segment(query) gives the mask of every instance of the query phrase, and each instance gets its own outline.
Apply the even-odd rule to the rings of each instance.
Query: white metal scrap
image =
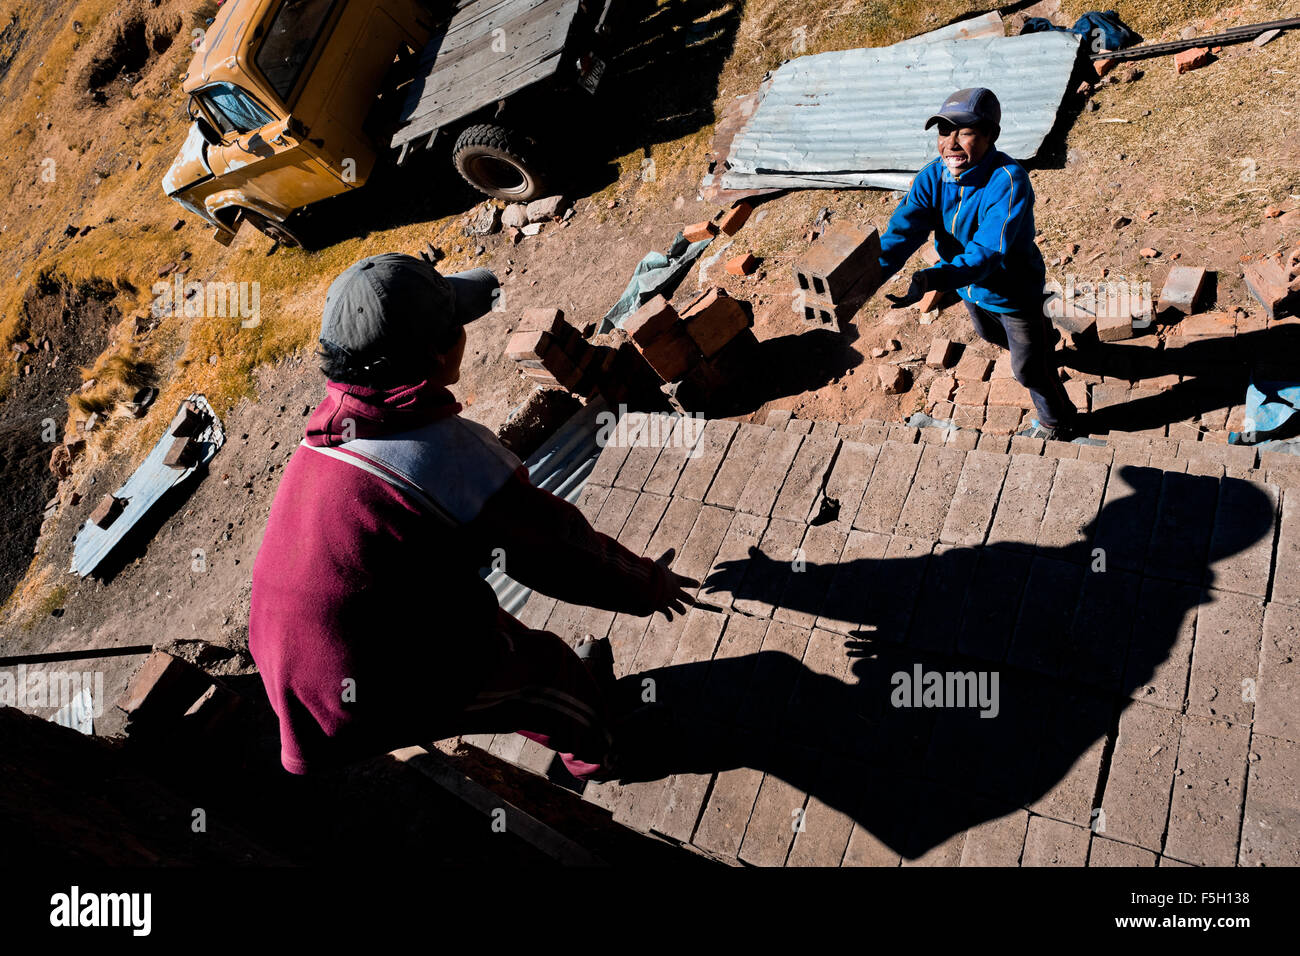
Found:
[[[724,189],[865,187],[906,188],[913,174],[937,155],[935,134],[923,124],[955,89],[980,86],[992,89],[1002,103],[1002,132],[996,147],[1019,160],[1034,157],[1053,125],[1075,63],[1080,37],[1070,33],[1046,32],[1009,37],[997,36],[905,42],[887,47],[858,49],[799,57],[779,67],[765,82],[757,108],[733,140],[720,183]]]

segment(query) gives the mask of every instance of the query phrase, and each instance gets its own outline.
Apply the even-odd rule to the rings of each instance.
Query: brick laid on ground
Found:
[[[1300,777],[1300,743],[1269,738],[1257,734],[1251,741],[1252,759],[1250,763],[1238,863],[1242,865],[1295,867],[1300,864],[1300,844],[1295,835],[1300,829],[1300,793],[1295,784]]]
[[[924,449],[918,445],[907,445],[889,440],[882,447],[858,513],[853,521],[853,528],[863,531],[888,534],[893,532]]]
[[[926,566],[926,573],[910,626],[907,643],[918,650],[946,653],[953,652],[957,631],[957,623],[954,618],[954,608],[961,609],[977,562],[977,551],[972,548],[941,544],[934,547]]]
[[[1231,866],[1237,861],[1238,824],[1242,811],[1249,736],[1249,727],[1189,715],[1183,728],[1176,769],[1181,770],[1174,783],[1164,852],[1174,858],[1203,866]]]
[[[1086,570],[1078,607],[1062,647],[1059,672],[1062,677],[1113,691],[1119,688],[1123,675],[1139,598],[1141,579],[1136,575],[1120,570],[1095,571],[1091,567]]]
[[[704,423],[699,419],[688,416],[679,416],[643,486],[643,491],[671,496],[695,446],[700,439]]]
[[[738,712],[738,719],[744,727],[773,732],[783,726],[790,699],[794,693],[797,668],[796,663],[802,660],[811,635],[810,631],[777,621],[771,621],[764,635],[759,657],[755,662],[747,695]]]
[[[740,586],[740,596],[735,599],[732,606],[736,611],[758,617],[768,617],[772,615],[774,602],[778,600],[795,574],[793,568],[796,552],[802,541],[806,526],[803,522],[771,518],[758,546],[760,554],[752,558]]]
[[[770,437],[777,435],[784,436],[788,433],[744,422],[739,428],[704,498],[706,503],[734,509],[765,448]],[[802,436],[791,436],[791,440],[799,440]]]
[[[804,569],[792,571],[776,604],[773,616],[777,619],[803,627],[812,627],[822,610],[829,584],[847,539],[847,535],[836,529],[834,524],[808,526],[799,547]]]
[[[1182,711],[1195,632],[1196,608],[1204,595],[1200,588],[1146,577],[1142,585],[1132,632],[1132,640],[1126,664],[1123,686],[1133,698],[1167,709]]]
[[[693,454],[688,459],[674,489],[674,496],[696,500],[703,500],[711,485],[729,447],[739,428],[739,424],[730,420],[714,419],[706,424],[695,446]]]
[[[1019,864],[1024,845],[1030,815],[1025,810],[1015,810],[1010,813],[978,824],[967,831],[960,860],[960,866],[981,867],[1013,867]]]
[[[772,773],[766,773],[759,789],[737,857],[750,865],[772,867],[784,865],[795,836],[795,825],[801,825],[807,795],[804,790]],[[811,781],[818,765],[817,752],[801,747],[790,747],[782,760],[786,774],[797,780]]]
[[[1058,696],[1042,730],[1040,764],[1047,765],[1064,753],[1075,757],[1064,775],[1050,785],[1047,791],[1027,806],[1031,811],[1086,827],[1093,824],[1094,799],[1099,785],[1108,734],[1101,732],[1083,748],[1079,745],[1083,736],[1079,728],[1088,728],[1095,732],[1110,726],[1112,707],[1110,700],[1081,693]]]
[[[928,445],[923,451],[910,488],[899,515],[895,530],[897,534],[932,540],[938,540],[961,475],[966,454],[959,450],[943,446]]]
[[[1107,467],[1098,463],[1066,458],[1059,461],[1037,541],[1038,552],[1076,563],[1089,563],[1092,557],[1088,545],[1102,501],[1108,473]]]
[[[834,437],[814,432],[803,440],[789,468],[771,511],[773,518],[783,518],[802,522],[807,520],[815,502],[819,499],[823,480],[830,469],[839,443]]]
[[[731,608],[741,584],[750,569],[750,548],[758,548],[768,521],[766,517],[752,515],[741,512],[729,512],[731,519],[707,571],[698,577],[703,585],[695,599],[700,603],[726,610]],[[695,562],[691,561],[688,566],[696,568]]]
[[[742,842],[747,823],[763,778],[762,771],[747,767],[739,767],[718,773],[692,841],[693,845],[723,860],[734,859]]]
[[[1021,609],[1008,653],[1008,662],[1050,676],[1056,676],[1060,671],[1063,637],[1068,633],[1085,572],[1078,565],[1043,557],[1035,557],[1031,565]]]
[[[1089,854],[1088,867],[1156,867],[1157,855],[1151,851],[1113,840],[1104,838],[1094,834]]]
[[[1254,720],[1255,733],[1273,736],[1296,742],[1300,741],[1300,609],[1271,604],[1266,607]]]
[[[815,791],[810,795],[804,812],[802,829],[798,830],[786,861],[786,866],[810,866],[839,867],[855,823],[850,811],[857,797],[856,782],[867,778],[867,771],[864,765],[849,758],[828,755],[822,762]]]
[[[826,495],[840,502],[839,513],[832,525],[845,534],[851,529],[880,451],[880,446],[853,441],[843,441],[840,447],[826,487]]]
[[[1146,574],[1191,583],[1202,581],[1213,522],[1209,520],[1217,505],[1219,482],[1205,477],[1167,472],[1164,478],[1145,568]]]
[[[1272,601],[1300,607],[1300,487],[1286,489],[1282,503],[1280,528],[1276,558],[1274,562],[1274,574],[1270,596]]]
[[[631,443],[645,425],[648,417],[641,413],[628,413],[622,420],[615,432],[606,443],[592,471],[588,477],[588,483],[593,485],[612,486],[631,449]]]
[[[671,499],[663,496],[643,493],[639,495],[617,537],[620,543],[639,556],[644,553]]]
[[[1263,631],[1263,602],[1251,597],[1208,589],[1198,610],[1187,698],[1187,713],[1248,723],[1253,715],[1253,702],[1242,698],[1256,695],[1243,693],[1243,681],[1254,683],[1257,677],[1261,638]]]
[[[734,506],[739,511],[760,516],[770,515],[789,470],[804,439],[802,434],[786,431],[772,433],[756,461],[749,462],[750,474]],[[798,520],[804,520],[801,514]]]
[[[1018,455],[1013,455],[1002,490],[989,534],[989,541],[1002,547],[1018,550],[1032,550],[1036,542],[1058,460]]]
[[[864,583],[884,556],[890,540],[888,535],[853,530],[849,533],[838,565],[832,575],[823,605],[823,610],[816,623],[816,627],[846,634],[857,628],[864,615]]]
[[[657,560],[669,550],[674,551],[675,558],[671,566],[677,571],[676,558],[680,557],[685,543],[698,517],[702,504],[697,500],[675,496],[671,498],[652,536],[643,553]]]
[[[1011,460],[1009,455],[978,451],[973,451],[966,454],[949,509],[939,535],[940,541],[967,547],[976,547],[982,544],[990,526],[1005,476]]]
[[[731,522],[732,513],[726,509],[706,505],[701,507],[689,534],[673,567],[675,572],[698,581],[703,585]],[[690,595],[696,598],[698,591]]]
[[[1101,549],[1107,567],[1133,571],[1142,570],[1155,522],[1156,506],[1163,476],[1157,469],[1126,464],[1131,459],[1127,449],[1120,449],[1116,454],[1109,476],[1093,542],[1094,548]]]
[[[666,414],[656,413],[648,416],[613,483],[614,487],[640,491],[654,466],[674,425],[672,418]]]
[[[1090,830],[1043,817],[1033,815],[1028,824],[1022,861],[1022,866],[1062,866],[1083,867],[1086,862]]]
[[[1273,554],[1275,519],[1279,495],[1277,487],[1270,484],[1226,478],[1220,484],[1219,500],[1209,547],[1209,558],[1203,582],[1205,586],[1265,598],[1268,591]]]
[[[993,548],[985,548],[980,551],[969,589],[967,602],[962,611],[957,643],[957,652],[986,660],[999,661],[1003,659],[1013,630],[1030,564],[1030,555]]]

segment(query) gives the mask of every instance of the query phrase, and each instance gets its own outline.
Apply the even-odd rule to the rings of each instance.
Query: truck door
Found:
[[[287,212],[343,191],[346,187],[321,159],[309,142],[295,131],[286,117],[278,117],[241,88],[230,83],[218,82],[195,91],[194,97],[222,134],[223,144],[209,148],[208,159],[215,176],[275,209]]]

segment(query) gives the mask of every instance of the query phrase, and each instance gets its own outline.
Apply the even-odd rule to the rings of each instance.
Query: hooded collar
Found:
[[[375,438],[407,431],[459,413],[462,407],[447,388],[426,380],[418,383],[383,389],[329,382],[326,397],[313,413],[307,425],[305,436],[307,444],[319,446],[336,446],[354,438]]]

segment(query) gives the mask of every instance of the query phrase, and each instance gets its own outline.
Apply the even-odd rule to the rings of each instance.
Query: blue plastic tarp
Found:
[[[652,252],[646,255],[637,266],[631,280],[620,298],[602,320],[598,332],[605,333],[616,327],[621,328],[625,319],[658,293],[669,299],[692,265],[712,240],[711,238],[690,244],[680,232],[675,237],[666,253]]]

